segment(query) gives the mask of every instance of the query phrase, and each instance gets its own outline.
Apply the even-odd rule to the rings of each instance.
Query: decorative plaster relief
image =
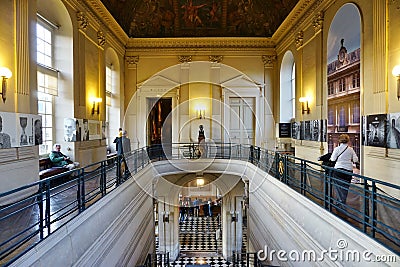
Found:
[[[262,58],[263,64],[264,62],[264,67],[267,68],[272,68],[274,63],[276,60],[276,55],[263,55]]]
[[[209,56],[209,61],[211,62],[218,63],[222,62],[223,58],[223,56],[214,55],[210,55],[212,56]]]
[[[187,63],[192,61],[192,56],[178,56],[178,59],[180,63]]]
[[[137,64],[139,61],[139,56],[126,56],[125,59],[125,61],[128,66],[132,66]]]
[[[77,20],[79,24],[79,29],[86,30],[89,24],[88,18],[87,18],[83,12],[79,11],[77,13]]]
[[[303,44],[304,33],[303,31],[299,31],[295,39],[296,48],[300,48]]]
[[[101,30],[100,30],[97,32],[98,44],[103,47],[105,45],[106,41],[106,40],[105,36]]]
[[[323,27],[324,18],[324,14],[323,11],[319,11],[321,12],[318,12],[313,21],[313,26],[315,33],[316,33],[322,29]]]

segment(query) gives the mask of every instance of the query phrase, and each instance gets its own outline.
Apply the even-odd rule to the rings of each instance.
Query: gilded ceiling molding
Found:
[[[192,61],[192,56],[186,56],[182,55],[184,56],[178,56],[178,59],[180,63],[187,63]]]
[[[299,23],[300,20],[309,8],[314,4],[315,0],[300,0],[299,2],[284,21],[278,28],[274,34],[273,33],[273,38],[275,42],[279,42],[282,38],[284,38],[293,26]]]
[[[89,24],[88,18],[87,18],[83,12],[79,11],[77,13],[77,20],[79,24],[79,29],[84,30],[86,30]]]
[[[118,23],[117,23],[115,19],[106,8],[103,3],[102,4],[100,0],[85,0],[81,2],[84,2],[90,11],[94,11],[90,13],[92,13],[96,14],[96,17],[114,34],[116,38],[122,42],[124,44],[128,43],[129,38],[128,36]]]
[[[260,49],[275,48],[275,43],[269,38],[233,38],[229,37],[215,38],[210,37],[202,38],[194,38],[163,38],[161,43],[158,38],[131,38],[128,43],[127,46],[128,49],[149,49],[147,48],[156,49],[178,48],[187,49],[198,49],[221,48],[234,50],[237,49]]]
[[[304,36],[304,32],[303,31],[299,31],[297,34],[297,35],[295,39],[296,48],[298,49],[302,47],[303,43]]]
[[[324,15],[323,11],[319,11],[321,12],[318,12],[313,21],[313,26],[315,33],[318,33],[321,29],[322,31],[324,19]]]
[[[136,65],[139,61],[139,56],[126,56],[125,59],[125,61],[129,68],[129,66],[135,66],[136,66]]]
[[[106,38],[104,34],[100,29],[97,33],[98,44],[102,47],[104,47],[104,46],[106,42]]]
[[[275,63],[277,58],[276,59],[276,55],[263,55],[262,58],[263,64],[264,62],[264,67],[267,68],[272,68],[274,64]]]
[[[210,55],[209,57],[209,61],[214,63],[218,63],[222,62],[223,58],[223,56],[217,55]]]

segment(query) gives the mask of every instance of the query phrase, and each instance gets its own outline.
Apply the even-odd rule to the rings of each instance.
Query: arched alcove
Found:
[[[279,122],[290,122],[292,118],[295,118],[295,101],[296,97],[295,84],[295,64],[293,55],[291,51],[287,51],[284,55],[282,61],[280,73],[280,118]]]

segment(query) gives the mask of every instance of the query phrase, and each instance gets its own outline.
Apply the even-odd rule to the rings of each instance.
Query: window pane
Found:
[[[45,117],[45,122],[44,127],[52,127],[52,115],[50,114],[51,115],[47,115],[43,116]]]
[[[39,113],[44,113],[45,111],[45,106],[43,102],[42,101],[38,101],[38,113],[41,114]]]
[[[52,112],[52,103],[50,102],[46,102],[45,106],[46,112],[46,114],[51,114]]]

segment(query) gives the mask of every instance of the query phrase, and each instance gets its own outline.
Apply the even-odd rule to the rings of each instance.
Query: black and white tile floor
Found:
[[[216,237],[216,231],[220,226],[218,217],[190,217],[180,224],[180,232],[179,237],[181,256],[169,265],[176,267],[195,265],[202,265],[216,267],[224,267],[233,266],[232,262],[226,261],[221,255],[222,243],[222,236],[217,242]],[[246,252],[247,237],[246,236],[246,227],[243,227],[243,243],[242,252]],[[158,251],[158,240],[156,237],[156,247]],[[239,266],[244,266],[240,261]]]
[[[211,251],[215,252],[222,247],[221,238],[218,240],[216,240],[216,232],[218,228],[218,217],[209,218],[211,217],[190,217],[180,225],[179,244],[180,242],[180,251],[184,252],[187,251]]]

